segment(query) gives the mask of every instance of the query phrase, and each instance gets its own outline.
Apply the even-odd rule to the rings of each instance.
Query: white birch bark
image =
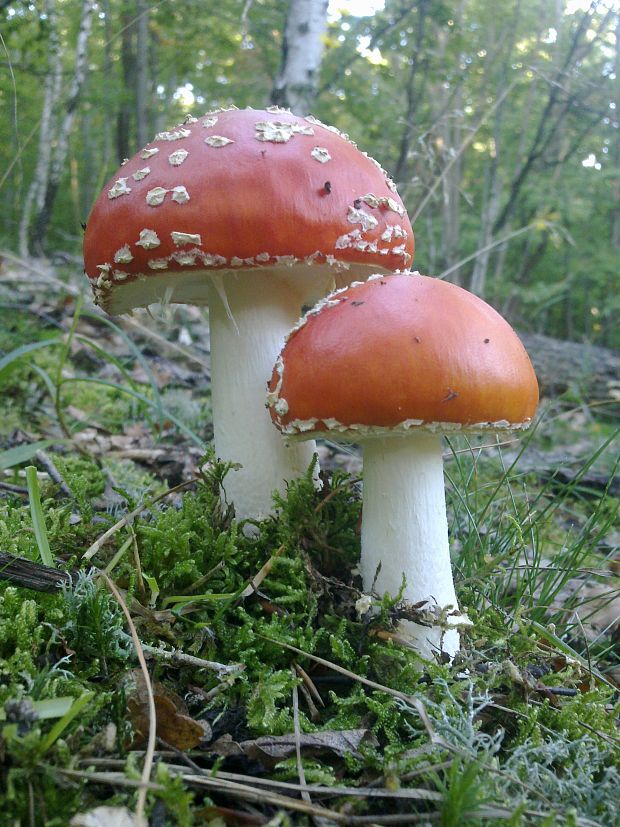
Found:
[[[50,218],[54,200],[64,172],[69,146],[69,140],[77,110],[77,106],[87,72],[87,53],[88,41],[92,25],[93,14],[96,6],[95,0],[84,0],[81,15],[76,44],[75,67],[65,106],[65,113],[56,136],[54,152],[52,158],[43,201],[38,211],[35,224],[35,234],[34,243],[40,249],[42,248]]]
[[[40,122],[39,143],[35,172],[25,199],[19,227],[19,248],[21,257],[28,257],[30,250],[30,231],[33,207],[38,211],[42,208],[49,175],[52,145],[52,136],[54,132],[53,121],[54,111],[61,94],[62,65],[55,0],[46,0],[44,7],[49,29],[48,46],[48,61],[44,84],[43,103]]]
[[[311,109],[317,93],[319,74],[323,51],[323,40],[327,27],[327,0],[290,0],[284,37],[281,68],[273,87],[271,97],[272,103],[289,108],[297,115],[307,115]]]

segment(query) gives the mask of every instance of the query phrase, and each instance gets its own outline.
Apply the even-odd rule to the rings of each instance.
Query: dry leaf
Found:
[[[156,734],[170,745],[180,750],[187,750],[196,747],[202,740],[210,738],[211,732],[208,722],[195,720],[187,714],[187,709],[182,699],[157,681],[153,681],[153,690],[156,713]],[[127,694],[127,707],[134,731],[134,748],[145,741],[148,734],[149,725],[148,700],[145,680],[141,670],[137,669],[130,673]]]
[[[281,736],[266,736],[253,740],[235,743],[229,735],[223,736],[209,746],[209,750],[221,756],[226,757],[242,754],[249,758],[259,761],[269,767],[280,761],[295,755],[296,749],[295,734]],[[355,730],[330,731],[302,734],[299,739],[302,755],[316,755],[331,753],[339,757],[349,754],[359,758],[359,749],[362,744],[375,746],[379,743],[369,729],[357,729]]]

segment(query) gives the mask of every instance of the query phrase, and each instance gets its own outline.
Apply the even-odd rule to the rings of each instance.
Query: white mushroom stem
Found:
[[[237,519],[260,519],[273,512],[273,490],[284,491],[286,482],[302,474],[308,469],[316,449],[314,442],[286,444],[273,426],[265,404],[266,388],[286,335],[299,318],[301,306],[305,299],[298,286],[299,277],[284,279],[266,272],[266,268],[256,273],[238,274],[227,273],[226,281],[215,281],[209,291],[209,311],[211,346],[212,400],[215,452],[218,457],[241,465],[241,470],[230,470],[224,483],[227,502],[234,502]],[[307,267],[304,275],[307,280],[310,275]]]
[[[436,615],[436,622],[426,627],[407,620],[401,621],[397,632],[427,659],[441,650],[452,656],[459,650],[459,629],[445,627],[469,624],[468,619],[461,615],[446,617],[445,607],[458,611],[451,568],[445,500],[441,440],[439,436],[425,432],[417,432],[401,436],[363,440],[364,471],[361,570],[365,592],[374,587],[375,593],[396,595],[401,587],[404,572],[406,582],[403,598],[412,603],[428,600],[429,616]],[[375,582],[378,564],[382,566]]]

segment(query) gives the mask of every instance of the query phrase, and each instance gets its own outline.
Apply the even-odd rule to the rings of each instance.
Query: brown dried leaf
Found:
[[[182,699],[157,681],[152,681],[157,723],[156,728],[157,735],[170,745],[180,750],[194,749],[204,738],[209,738],[211,733],[209,725],[205,722],[192,719],[187,713],[187,709]],[[127,707],[134,731],[134,748],[144,743],[148,734],[149,720],[146,684],[141,670],[135,669],[130,673],[127,694]]]
[[[247,757],[259,761],[269,767],[280,761],[295,755],[296,741],[294,734],[280,736],[266,736],[253,740],[245,741],[238,744],[229,736],[224,736],[210,746],[210,750],[221,756],[229,756],[243,754]],[[319,755],[331,753],[339,757],[349,754],[359,758],[359,749],[362,744],[376,746],[378,742],[369,729],[357,729],[356,730],[326,731],[300,735],[299,741],[302,755]]]

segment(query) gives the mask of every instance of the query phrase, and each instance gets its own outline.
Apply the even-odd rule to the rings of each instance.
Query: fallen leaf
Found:
[[[170,745],[180,750],[192,749],[205,739],[210,738],[212,732],[207,721],[198,721],[187,715],[187,707],[180,697],[157,681],[152,682],[156,714],[156,734]],[[134,733],[133,748],[143,744],[147,737],[149,728],[148,698],[145,680],[141,670],[137,669],[131,672],[127,680],[127,706]]]
[[[296,749],[296,739],[294,734],[279,736],[264,736],[260,738],[239,743],[234,742],[230,736],[223,736],[209,746],[209,751],[224,757],[228,757],[243,754],[247,757],[259,761],[267,766],[272,766],[278,762],[295,755]],[[378,742],[370,730],[364,729],[354,730],[326,731],[300,735],[299,742],[302,755],[320,755],[330,753],[342,758],[347,754],[355,757],[360,757],[359,749],[362,744],[376,746]]]

